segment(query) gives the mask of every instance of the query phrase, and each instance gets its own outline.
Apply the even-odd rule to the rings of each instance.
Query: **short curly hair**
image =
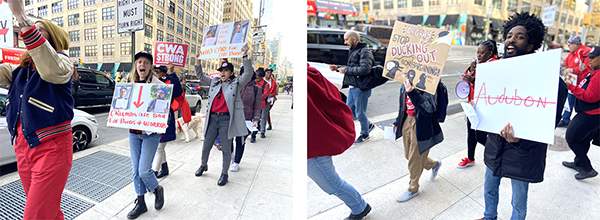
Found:
[[[517,26],[523,26],[526,28],[528,37],[528,43],[533,46],[534,51],[540,48],[542,44],[546,32],[546,28],[541,20],[534,14],[529,14],[527,11],[522,13],[517,13],[511,16],[508,21],[507,20],[503,26],[503,37],[505,40],[509,31],[513,28]]]

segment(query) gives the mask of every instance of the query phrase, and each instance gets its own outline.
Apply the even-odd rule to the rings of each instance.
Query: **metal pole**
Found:
[[[134,60],[135,54],[135,32],[131,32],[131,42],[132,44],[131,49],[132,63],[132,67],[134,66],[135,58]]]

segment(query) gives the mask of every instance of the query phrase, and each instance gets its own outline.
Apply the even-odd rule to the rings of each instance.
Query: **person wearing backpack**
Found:
[[[366,113],[368,104],[368,100],[371,95],[372,89],[365,86],[364,85],[369,83],[370,79],[369,76],[374,63],[374,57],[371,50],[365,44],[360,42],[360,35],[354,31],[349,31],[344,34],[344,43],[350,47],[347,65],[343,66],[330,65],[330,69],[333,71],[337,71],[344,75],[343,84],[342,88],[350,87],[349,90],[349,94],[346,102],[353,112],[353,113],[359,121],[361,129],[360,136],[356,139],[355,143],[361,143],[369,139],[369,133],[374,129],[374,125],[368,120]]]
[[[403,193],[397,201],[400,202],[405,202],[413,198],[418,195],[419,181],[423,169],[432,170],[431,180],[435,179],[442,164],[441,161],[434,161],[428,157],[429,149],[443,141],[443,133],[439,123],[445,121],[446,110],[448,102],[447,94],[447,90],[441,81],[439,82],[435,96],[423,91],[416,90],[408,79],[400,89],[399,110],[398,115],[394,124],[396,132],[396,139],[403,137],[405,156],[408,161],[408,166],[410,177],[409,187],[407,191]]]

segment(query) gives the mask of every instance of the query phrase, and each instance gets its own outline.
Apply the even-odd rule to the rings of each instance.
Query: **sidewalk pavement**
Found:
[[[137,219],[268,219],[290,219],[292,211],[292,124],[291,96],[282,95],[271,111],[273,130],[267,132],[267,139],[257,138],[257,142],[253,144],[248,140],[240,166],[239,172],[229,172],[229,183],[222,187],[216,185],[217,181],[220,175],[222,156],[221,152],[213,147],[208,164],[209,170],[201,177],[193,176],[200,164],[202,141],[196,139],[188,143],[179,140],[169,143],[166,148],[167,158],[171,175],[158,180],[165,190],[165,204],[162,210],[158,211],[154,209],[154,196],[151,192],[145,195],[148,211]],[[133,184],[130,183],[103,201],[97,202],[80,194],[66,189],[64,194],[72,195],[94,205],[75,219],[89,219],[93,220],[110,219],[127,219],[127,214],[133,207],[136,196],[134,191]],[[113,153],[129,157],[129,149],[128,138],[112,143],[95,147],[75,154],[73,160],[102,151]],[[0,178],[0,185],[19,179],[16,173]]]
[[[396,202],[400,195],[408,189],[408,170],[401,139],[395,142],[383,139],[383,130],[377,127],[371,134],[371,139],[362,144],[353,146],[344,153],[334,158],[334,163],[340,176],[357,189],[373,208],[367,219],[477,219],[483,217],[484,206],[483,189],[484,166],[483,159],[483,145],[478,145],[476,153],[476,165],[466,169],[456,169],[458,162],[467,155],[466,138],[466,121],[463,113],[447,116],[446,122],[442,124],[445,140],[431,149],[429,156],[435,160],[442,160],[442,166],[435,181],[430,181],[431,171],[424,171],[420,180],[420,195],[405,203]],[[550,146],[547,155],[544,182],[529,185],[527,219],[600,219],[600,176],[578,182],[574,177],[575,171],[561,166],[562,161],[572,161],[574,156],[564,141],[565,128],[557,128],[555,146]],[[337,197],[328,195],[318,188],[314,182],[308,179],[308,211],[307,216],[311,219],[342,219],[351,212]],[[510,180],[503,178],[500,188],[500,199],[498,209],[499,219],[510,219],[511,211],[511,187]],[[592,145],[588,154],[595,168],[600,170],[600,147]],[[388,121],[396,115],[389,114],[372,121],[375,122]]]

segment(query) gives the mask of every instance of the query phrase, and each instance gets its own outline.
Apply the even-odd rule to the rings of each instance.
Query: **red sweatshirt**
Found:
[[[590,79],[587,89],[580,88],[585,83],[579,83],[578,86],[570,84],[569,83],[568,88],[575,97],[579,100],[589,103],[595,103],[600,101],[600,69],[592,71]],[[591,110],[584,112],[589,115],[600,115],[600,108]],[[585,79],[585,77],[582,78]]]
[[[569,53],[565,59],[565,67],[573,70],[573,74],[577,75],[577,83],[581,82],[586,76],[589,71],[591,71],[591,67],[590,67],[588,55],[591,50],[592,49],[584,45],[580,45],[578,49]],[[582,71],[580,68],[582,65],[584,68]]]
[[[474,87],[475,83],[473,82],[474,83],[469,82],[470,88],[469,94],[468,96],[468,100],[466,100],[470,103],[474,98],[475,89]],[[472,74],[474,78],[475,76],[476,78],[476,72],[475,70],[471,72],[470,73],[469,68],[466,69],[463,75],[463,79],[466,75],[471,74]],[[494,55],[489,59],[486,61],[480,62],[483,63],[489,62],[497,60],[497,56]]]
[[[354,124],[350,108],[344,103],[340,97],[340,93],[336,86],[329,82],[319,71],[312,67],[308,66],[307,83],[307,131],[308,141],[307,158],[322,156],[331,156],[341,154],[353,144],[355,136]]]

